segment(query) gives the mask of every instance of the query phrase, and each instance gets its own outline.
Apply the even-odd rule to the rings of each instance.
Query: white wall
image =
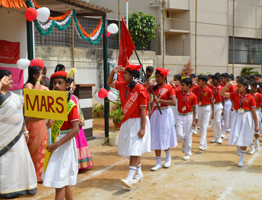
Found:
[[[20,58],[27,58],[27,39],[26,24],[26,20],[24,16],[24,11],[26,10],[12,9],[6,9],[0,8],[0,14],[1,18],[0,23],[0,40],[5,40],[13,42],[20,42]],[[0,63],[0,66],[5,67],[11,67],[16,68],[16,64],[10,64]],[[28,74],[27,70],[28,69],[24,70],[24,80],[27,80]]]

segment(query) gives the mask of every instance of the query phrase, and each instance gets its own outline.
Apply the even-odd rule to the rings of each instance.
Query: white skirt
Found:
[[[147,115],[146,119],[146,123],[145,134],[143,138],[139,138],[138,134],[141,129],[141,118],[131,118],[126,121],[121,125],[119,133],[118,150],[118,154],[123,157],[126,158],[130,156],[140,156],[144,153],[149,152],[151,152],[151,144],[150,125],[149,118]]]
[[[165,150],[170,148],[171,147],[176,147],[177,145],[177,140],[176,133],[174,125],[174,118],[173,113],[171,108],[165,110],[161,110],[162,112],[162,116],[159,111],[160,110],[155,110],[151,116],[150,120],[151,132],[151,149],[154,150]]]
[[[0,157],[0,198],[14,198],[18,196],[24,195],[35,194],[37,190],[37,180],[35,168],[32,161],[26,142],[24,135],[23,134],[17,142],[10,150]]]
[[[258,134],[259,132],[261,134],[262,133],[262,129],[261,116],[262,115],[260,110],[256,110],[258,124],[259,130]],[[254,133],[255,135],[255,130]]]
[[[177,104],[176,106],[171,106],[172,111],[174,116],[174,123],[176,126],[176,120],[178,112],[177,108]]]
[[[232,119],[230,135],[229,134],[228,144],[231,145],[242,146],[246,147],[251,146],[252,142],[253,142],[254,122],[251,112],[239,113],[235,112]]]
[[[76,185],[77,180],[78,168],[78,156],[75,138],[72,138],[72,139],[62,145],[52,153],[46,170],[42,175],[43,182],[43,186],[57,188],[62,188],[66,186],[72,185]],[[66,135],[67,134],[61,134],[63,135],[58,135],[57,140],[58,141]]]

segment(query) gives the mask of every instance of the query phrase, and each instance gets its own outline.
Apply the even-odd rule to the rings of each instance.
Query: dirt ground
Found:
[[[94,163],[94,167],[89,170],[79,174],[77,185],[72,188],[74,199],[79,200],[95,199],[99,200],[104,199],[183,199],[217,199],[221,200],[228,199],[262,199],[262,168],[261,164],[262,158],[262,154],[260,150],[253,155],[246,155],[245,166],[241,168],[237,166],[239,158],[236,154],[236,147],[227,145],[228,134],[221,145],[209,143],[213,138],[211,129],[209,129],[207,140],[209,141],[207,151],[201,153],[198,149],[200,138],[200,132],[193,136],[193,147],[191,160],[187,161],[182,160],[184,153],[181,152],[181,143],[175,148],[171,148],[172,164],[169,169],[161,169],[156,172],[149,171],[156,162],[154,152],[144,154],[142,158],[142,168],[144,176],[144,181],[134,185],[131,190],[127,189],[120,184],[120,179],[128,177],[128,160],[118,156],[117,150],[117,146],[102,145],[91,147],[90,149]],[[37,195],[31,197],[27,196],[19,199],[34,200],[47,200],[54,199],[54,189],[44,187],[39,183]],[[163,152],[162,163],[164,165],[165,156]]]

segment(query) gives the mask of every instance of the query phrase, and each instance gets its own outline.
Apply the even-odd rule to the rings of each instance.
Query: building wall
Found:
[[[13,42],[20,42],[20,58],[27,58],[27,39],[26,24],[26,20],[24,16],[24,10],[14,9],[5,9],[1,8],[0,11],[1,20],[0,21],[0,25],[1,29],[0,30],[0,40],[5,40]],[[16,64],[10,64],[0,63],[0,66],[5,67],[9,67],[16,68]],[[27,70],[28,69],[24,70],[24,78],[26,81],[27,77],[27,73],[28,74]]]

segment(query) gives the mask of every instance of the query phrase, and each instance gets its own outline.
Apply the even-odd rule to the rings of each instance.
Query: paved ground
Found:
[[[90,170],[78,175],[78,184],[72,188],[75,200],[98,199],[157,199],[230,199],[262,199],[262,168],[261,164],[262,158],[261,150],[253,155],[246,155],[245,166],[242,168],[237,167],[239,158],[236,154],[236,147],[227,145],[228,133],[226,138],[221,145],[209,143],[207,151],[201,153],[198,149],[200,138],[200,132],[193,136],[193,155],[190,161],[182,161],[184,155],[181,151],[181,142],[177,148],[171,149],[172,161],[172,166],[168,169],[162,169],[156,172],[151,172],[150,168],[155,165],[155,159],[154,152],[144,154],[142,158],[142,168],[144,175],[144,181],[134,186],[132,190],[124,188],[120,183],[120,178],[126,178],[128,173],[128,160],[118,156],[117,151],[117,147],[113,146],[101,145],[90,147],[95,166]],[[45,200],[54,199],[54,189],[50,188],[46,188],[39,184],[37,194],[33,197],[25,197],[20,199]],[[208,141],[212,141],[212,130],[208,130]],[[164,164],[164,154],[161,162]]]

